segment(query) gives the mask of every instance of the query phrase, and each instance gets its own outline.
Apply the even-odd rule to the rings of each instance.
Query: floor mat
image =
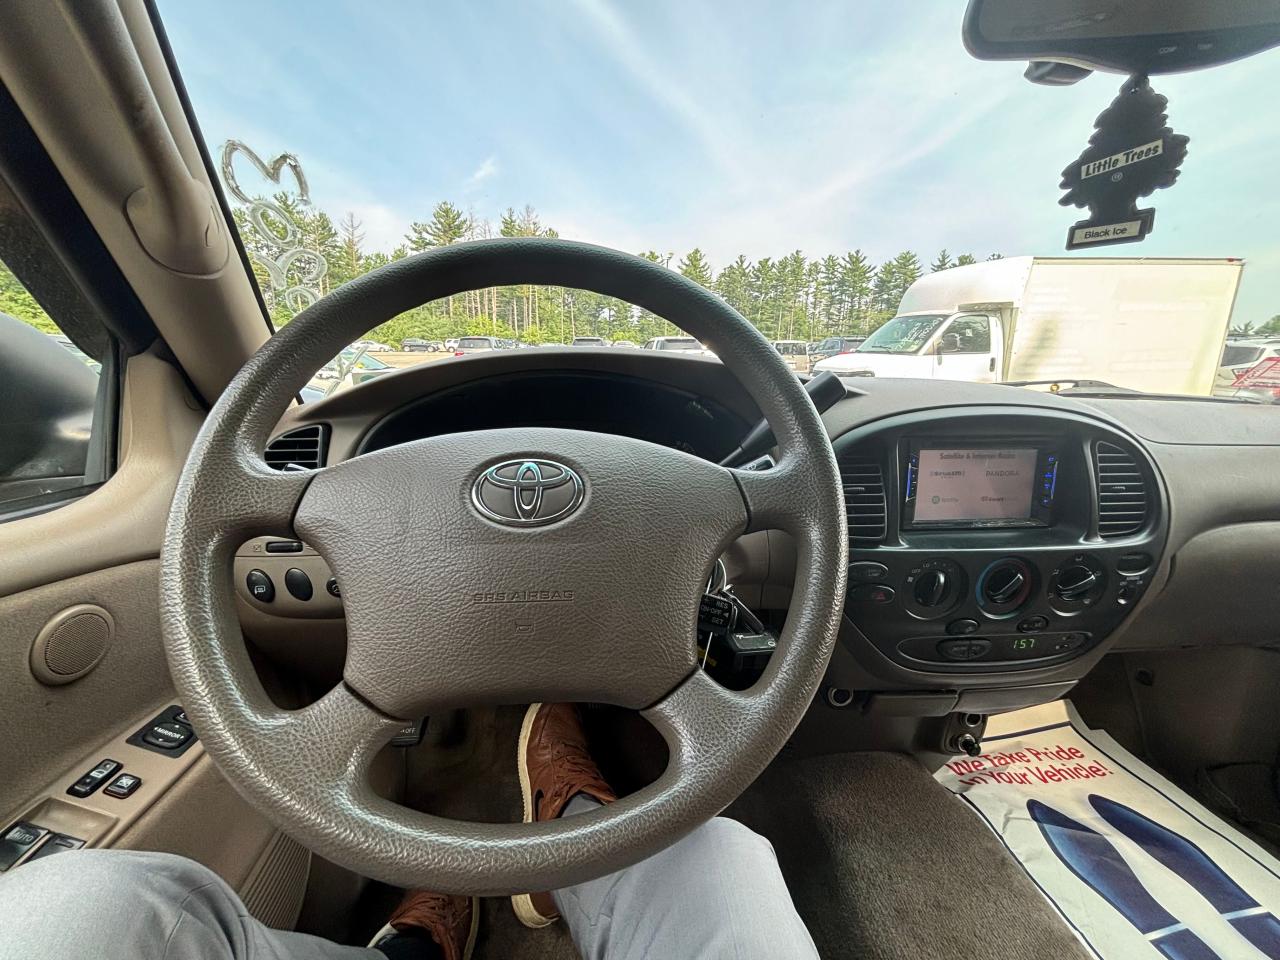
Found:
[[[919,960],[923,958],[964,958],[968,960],[1069,960],[1088,957],[1085,950],[992,833],[910,756],[880,752],[777,759],[726,813],[770,839],[798,909],[824,958],[857,958],[861,960]]]
[[[1280,956],[1280,862],[1127,751],[1106,733],[1088,728],[1070,706],[1062,701],[994,718],[988,726],[982,756],[954,758],[935,777],[982,818],[1093,954],[1103,960],[1253,960]]]

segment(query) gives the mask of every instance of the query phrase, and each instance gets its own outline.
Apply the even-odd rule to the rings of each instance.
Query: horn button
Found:
[[[556,460],[518,459],[505,461],[485,469],[472,486],[472,502],[483,515],[498,523],[509,526],[535,526],[547,524],[565,518],[581,505],[584,495],[584,485],[578,472]]]
[[[639,710],[657,701],[697,668],[694,631],[703,584],[715,560],[744,529],[747,517],[740,490],[729,471],[685,453],[634,439],[587,432],[538,428],[484,431],[429,438],[354,458],[318,473],[299,504],[294,529],[326,557],[343,588],[348,634],[345,682],[373,704],[392,716],[410,718],[458,706],[543,700],[597,700]]]

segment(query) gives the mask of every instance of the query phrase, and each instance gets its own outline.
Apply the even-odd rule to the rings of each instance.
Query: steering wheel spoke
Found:
[[[730,471],[739,486],[748,515],[747,532],[776,528],[796,535],[811,530],[821,518],[819,496],[814,486],[812,473],[796,462],[799,455],[783,458],[776,466],[760,471],[736,469]]]
[[[215,718],[206,718],[199,727],[202,740],[214,750],[237,742],[240,746],[233,770],[226,771],[264,803],[286,796],[299,798],[324,796],[338,797],[346,808],[362,803],[368,793],[367,774],[375,754],[405,722],[391,718],[369,706],[341,682],[321,698],[300,710],[284,711],[258,701],[252,705],[245,721],[230,728]]]

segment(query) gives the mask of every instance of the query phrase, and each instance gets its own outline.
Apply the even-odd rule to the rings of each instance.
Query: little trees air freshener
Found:
[[[1153,91],[1144,76],[1127,79],[1114,101],[1097,117],[1088,148],[1063,171],[1060,187],[1068,192],[1058,202],[1064,206],[1089,207],[1090,217],[1071,226],[1065,247],[1069,250],[1142,240],[1152,230],[1155,208],[1137,209],[1136,201],[1160,188],[1172,186],[1178,176],[1178,169],[1187,153],[1188,136],[1175,134],[1166,122],[1167,98]]]

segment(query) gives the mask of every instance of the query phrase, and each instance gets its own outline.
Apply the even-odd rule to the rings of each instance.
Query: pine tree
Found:
[[[329,275],[334,287],[341,285],[359,276],[365,271],[362,267],[365,257],[362,247],[365,237],[361,222],[349,211],[339,224],[338,235],[339,255],[329,265]]]
[[[866,333],[873,299],[873,284],[875,280],[875,273],[869,261],[859,248],[845,255],[840,266],[840,288],[845,308],[839,327],[841,335],[856,331]]]
[[[1003,255],[997,252],[995,252],[986,257],[987,261],[992,261],[1004,259]]]
[[[464,238],[468,231],[469,227],[467,218],[463,211],[448,201],[440,201],[434,209],[431,220],[426,222],[411,222],[410,231],[405,238],[409,248],[415,252],[420,252],[430,248],[450,245]]]
[[[711,268],[702,251],[695,247],[678,265],[678,271],[685,277],[705,287],[711,287],[713,282],[713,276]]]
[[[420,252],[433,248],[447,246],[464,239],[470,228],[466,216],[462,210],[448,201],[440,201],[434,208],[431,220],[426,222],[411,222],[410,231],[405,238],[409,248],[415,252]],[[448,317],[452,318],[454,314],[454,296],[449,296],[446,300]]]
[[[739,255],[736,259],[725,267],[716,277],[713,287],[714,291],[731,307],[746,317],[751,309],[750,300],[750,272],[751,266],[743,255]]]
[[[959,256],[956,262],[956,266],[964,266],[973,264],[977,262],[975,257],[972,255],[967,253]]]
[[[948,269],[956,265],[944,247],[939,253],[937,257],[932,263],[930,267],[931,272],[939,272],[943,270]]]

